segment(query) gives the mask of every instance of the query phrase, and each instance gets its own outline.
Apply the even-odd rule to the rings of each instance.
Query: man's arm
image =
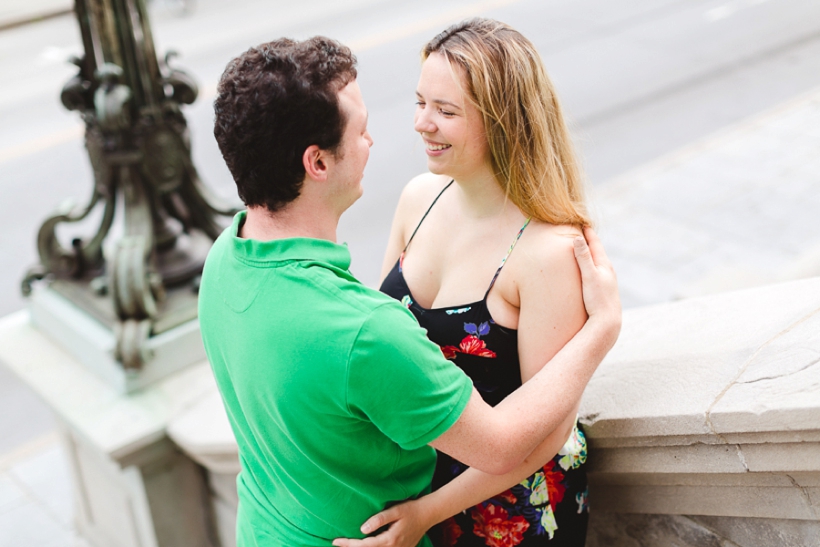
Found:
[[[584,301],[589,319],[582,329],[537,373],[527,382],[495,407],[489,407],[475,391],[458,421],[430,444],[437,449],[472,467],[493,474],[505,474],[517,467],[544,439],[558,427],[575,407],[593,373],[617,339],[621,323],[621,311],[615,274],[599,240],[593,230],[586,228],[586,241],[580,237],[575,239],[574,250],[581,272]]]
[[[435,525],[502,492],[530,476],[557,453],[565,443],[575,424],[576,408],[555,431],[551,434],[516,468],[504,475],[492,475],[471,467],[437,490],[422,497],[392,506],[368,519],[361,527],[362,534],[370,534],[384,527],[390,526],[378,535],[361,539],[337,538],[332,543],[337,547],[415,547],[427,531]]]

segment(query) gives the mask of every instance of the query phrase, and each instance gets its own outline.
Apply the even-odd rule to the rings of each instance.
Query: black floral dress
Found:
[[[570,437],[558,454],[538,471],[512,488],[449,519],[435,527],[429,534],[436,547],[487,546],[491,547],[536,546],[584,546],[588,516],[586,471],[583,466],[586,460],[586,442],[583,432],[577,423]],[[429,338],[441,347],[443,354],[466,372],[485,401],[493,407],[521,385],[521,380],[516,331],[494,323],[487,307],[487,296],[527,223],[518,234],[492,280],[485,296],[481,301],[454,307],[426,309],[416,303],[403,276],[402,269],[404,253],[383,282],[381,290],[402,302],[417,318],[421,326],[427,329]],[[467,466],[439,451],[432,487],[436,490],[466,470]]]

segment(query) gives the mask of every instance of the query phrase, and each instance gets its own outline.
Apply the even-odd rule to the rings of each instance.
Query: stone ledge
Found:
[[[820,422],[820,306],[820,277],[804,280],[629,310],[625,312],[620,340],[596,373],[586,391],[582,406],[582,418],[589,427],[592,438],[607,439],[680,436],[696,436],[768,431],[817,430]]]
[[[621,338],[591,381],[582,401],[581,415],[590,445],[589,474],[593,509],[608,512],[820,521],[820,277],[625,311]]]

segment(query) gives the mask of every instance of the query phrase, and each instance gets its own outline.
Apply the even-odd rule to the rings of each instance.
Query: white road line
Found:
[[[55,146],[78,139],[84,134],[85,128],[82,124],[70,128],[49,134],[37,138],[5,149],[0,150],[0,164],[48,149]]]

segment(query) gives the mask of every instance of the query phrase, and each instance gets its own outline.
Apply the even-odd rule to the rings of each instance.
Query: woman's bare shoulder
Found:
[[[411,214],[420,209],[426,210],[435,198],[450,181],[448,177],[427,172],[419,175],[410,180],[403,190],[400,198],[399,207]]]
[[[569,225],[554,225],[533,220],[528,226],[513,255],[518,255],[516,271],[517,284],[522,288],[530,284],[543,285],[546,278],[554,282],[574,284],[580,281],[580,272],[574,254],[574,238],[582,234],[580,228]]]
[[[548,265],[555,261],[573,263],[575,262],[573,244],[575,238],[583,234],[579,227],[571,225],[556,225],[534,220],[529,223],[525,232],[527,237],[520,240],[526,250],[526,254],[533,260],[540,264]]]

